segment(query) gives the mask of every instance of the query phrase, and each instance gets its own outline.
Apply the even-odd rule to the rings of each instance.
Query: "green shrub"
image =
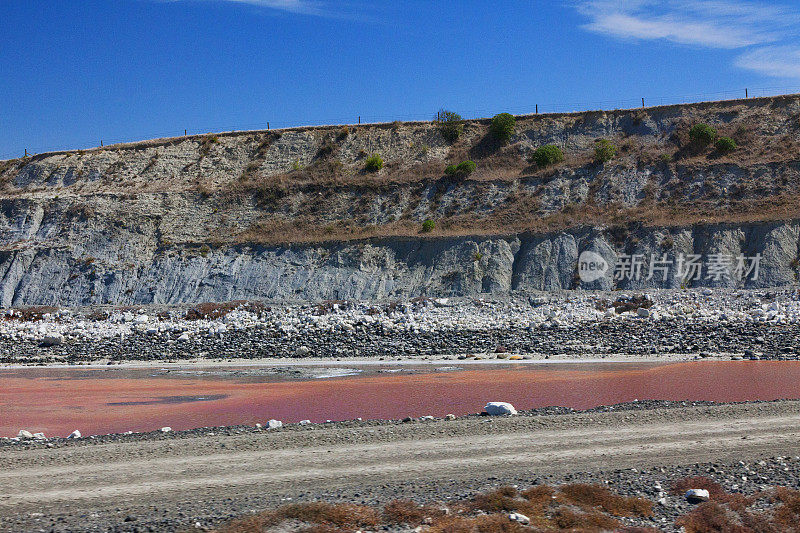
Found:
[[[712,127],[704,123],[700,123],[695,125],[690,129],[689,134],[690,138],[693,142],[702,146],[706,146],[713,142],[717,135],[717,131]]]
[[[736,150],[738,147],[734,139],[727,137],[721,137],[715,141],[715,145],[716,149],[720,152],[727,153]]]
[[[457,173],[464,176],[468,175],[472,173],[476,170],[477,166],[473,161],[464,161],[457,166]]]
[[[557,145],[547,145],[537,148],[534,152],[532,158],[537,165],[542,168],[550,165],[564,161],[564,156],[562,151]]]
[[[380,170],[383,166],[384,162],[380,155],[376,153],[367,158],[365,164],[365,169],[369,172],[376,172]]]
[[[462,121],[462,117],[457,113],[443,109],[439,111],[438,119],[440,124],[439,128],[442,135],[448,142],[452,143],[456,141],[463,132],[464,128]]]
[[[427,219],[422,224],[422,232],[432,232],[435,227],[435,223],[433,220]]]
[[[452,164],[446,167],[445,174],[449,175],[462,176],[466,176],[470,174],[476,170],[477,166],[474,162],[470,161],[465,161],[457,165]]]
[[[515,131],[515,119],[510,113],[501,113],[493,117],[490,128],[492,135],[500,141],[504,143],[508,142]]]
[[[595,160],[599,162],[604,163],[609,161],[614,158],[617,152],[617,148],[614,144],[609,141],[605,139],[602,139],[595,144]]]

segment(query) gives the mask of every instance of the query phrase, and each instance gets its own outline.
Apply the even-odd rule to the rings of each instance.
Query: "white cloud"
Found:
[[[322,3],[314,0],[217,0],[221,1],[246,4],[296,13],[314,15],[320,16],[329,14]]]
[[[300,14],[319,16],[329,16],[334,17],[339,16],[337,12],[323,1],[319,0],[154,0],[158,2],[176,3],[179,2],[199,2],[203,1],[208,2],[229,3],[244,4],[268,9]]]
[[[590,21],[583,27],[594,32],[617,37],[645,40],[666,40],[676,43],[730,49],[775,42],[800,22],[800,14],[794,9],[778,5],[728,0],[673,0],[669,1],[647,0],[614,1],[610,0],[581,0],[576,5],[578,11]]]
[[[737,67],[757,72],[769,76],[783,78],[793,78],[800,79],[800,47],[790,46],[769,46],[746,52],[738,57],[734,63]]]

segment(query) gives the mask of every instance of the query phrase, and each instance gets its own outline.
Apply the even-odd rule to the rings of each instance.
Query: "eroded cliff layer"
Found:
[[[800,240],[800,96],[779,97],[634,110],[517,117],[516,132],[506,144],[495,141],[485,120],[465,121],[463,134],[453,143],[444,140],[439,123],[413,123],[305,128],[183,137],[79,151],[43,154],[0,163],[0,305],[121,303],[171,303],[244,299],[367,299],[422,295],[505,294],[512,291],[698,286],[772,286],[796,283]],[[688,130],[697,123],[707,123],[736,141],[738,148],[730,153],[691,143]],[[591,282],[579,275],[579,256],[590,250],[607,262],[607,270]],[[554,143],[563,150],[566,161],[542,168],[531,162],[535,148]],[[616,157],[602,164],[594,158],[597,140],[606,138],[618,148]],[[468,176],[446,175],[446,165],[472,159],[478,168]],[[737,260],[759,257],[757,275],[735,276]],[[714,276],[708,265],[728,257],[730,275]],[[376,152],[386,162],[380,171],[367,172],[365,160]],[[692,256],[704,263],[700,274],[680,270]],[[421,232],[424,220],[435,222],[433,231]],[[672,268],[650,271],[653,260]],[[639,272],[619,267],[633,260]]]

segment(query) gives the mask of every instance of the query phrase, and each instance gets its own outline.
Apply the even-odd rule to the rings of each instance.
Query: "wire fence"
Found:
[[[499,112],[507,112],[518,115],[577,112],[591,110],[605,110],[680,104],[743,98],[753,98],[800,93],[800,85],[750,88],[679,95],[667,95],[652,97],[630,97],[615,99],[549,103],[533,103],[530,107],[500,110],[487,108],[454,109],[466,119],[489,117]],[[136,142],[145,139],[168,138],[217,132],[281,129],[296,127],[330,125],[384,123],[398,121],[428,121],[436,119],[436,110],[425,113],[415,113],[384,115],[344,115],[336,117],[326,117],[324,122],[304,124],[286,119],[273,122],[258,122],[220,127],[187,128],[158,132],[151,132],[144,137],[132,138],[103,138],[98,140],[99,144],[85,149],[114,144]],[[0,154],[0,160],[13,159],[26,155],[33,155],[26,147],[16,151]],[[49,147],[47,151],[71,150],[75,148],[73,144],[68,147]]]

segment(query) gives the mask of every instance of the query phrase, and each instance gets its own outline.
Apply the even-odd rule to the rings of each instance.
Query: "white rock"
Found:
[[[163,427],[159,430],[163,433],[167,433],[172,431],[172,428],[168,426],[164,426],[166,427]]]
[[[505,402],[488,402],[484,408],[484,411],[490,415],[494,416],[499,415],[514,415],[518,413],[512,404]]]
[[[18,438],[25,439],[30,439],[34,438],[33,434],[32,433],[28,431],[23,429],[24,430],[20,430],[18,434]]]
[[[455,420],[456,418],[457,417],[453,414],[448,414],[444,416],[445,420]]]
[[[307,346],[299,346],[296,350],[296,355],[302,357],[308,356],[311,352],[311,349]]]
[[[307,425],[311,424],[311,421],[309,420],[302,420],[298,423],[301,425]]]
[[[262,426],[260,423],[256,423],[255,426],[255,427],[259,429],[263,427]]]
[[[710,497],[708,490],[704,489],[689,489],[685,494],[685,499],[690,503],[698,503],[708,501]]]
[[[82,437],[82,436],[80,431],[76,429],[66,438],[71,439],[78,439]]]
[[[283,425],[282,421],[277,420],[273,419],[270,419],[267,423],[266,427],[269,429],[274,429],[282,427]]]
[[[148,315],[144,314],[141,314],[135,317],[135,323],[139,324],[143,324],[148,323],[149,319]]]
[[[190,336],[188,332],[186,332],[179,336],[177,340],[182,342],[187,341],[190,339]]]
[[[713,294],[713,290],[709,288],[706,288],[702,290],[702,294],[705,296],[710,296]]]
[[[63,343],[64,339],[63,335],[59,334],[50,334],[43,337],[42,342],[43,346],[54,346],[59,345]]]
[[[47,438],[44,433],[40,432],[33,434],[33,438],[37,440],[47,440]]]
[[[510,513],[509,516],[509,520],[520,523],[521,524],[526,525],[530,523],[530,519],[526,516],[522,514],[518,513]]]

